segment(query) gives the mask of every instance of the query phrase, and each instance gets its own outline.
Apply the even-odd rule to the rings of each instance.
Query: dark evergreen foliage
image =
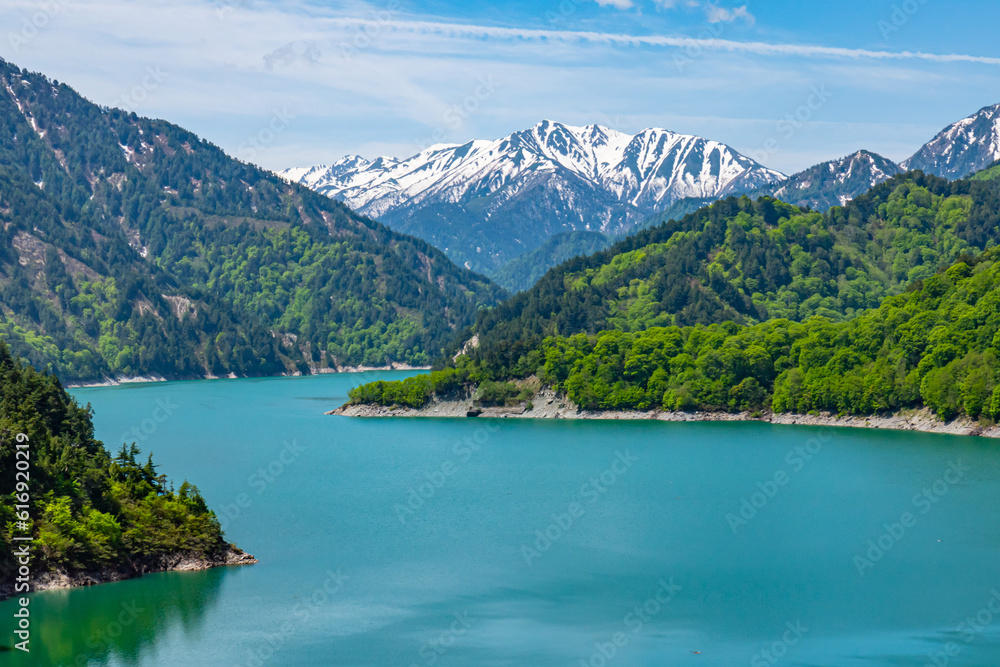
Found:
[[[185,482],[175,491],[164,476],[158,474],[150,456],[144,463],[135,445],[124,446],[114,458],[95,437],[89,407],[81,407],[68,395],[55,376],[41,373],[12,355],[0,340],[0,490],[0,542],[12,545],[12,534],[26,535],[16,522],[26,518],[32,535],[33,575],[54,569],[68,571],[96,569],[184,552],[199,557],[216,557],[228,549],[216,516],[208,510],[197,488]],[[17,435],[27,435],[29,470],[26,494],[30,497],[28,517],[15,513],[17,484],[25,479],[18,474]],[[0,553],[0,574],[10,584],[13,562],[10,548]]]
[[[493,305],[504,293],[485,279],[455,266],[429,244],[391,231],[329,199],[229,157],[218,148],[169,123],[91,104],[67,86],[0,62],[0,335],[35,366],[50,366],[64,380],[94,379],[109,375],[157,374],[169,377],[272,374],[320,365],[383,364],[389,361],[424,363],[439,354],[456,329],[471,324],[480,305]]]

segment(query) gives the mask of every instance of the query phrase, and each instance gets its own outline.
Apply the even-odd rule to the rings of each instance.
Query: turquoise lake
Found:
[[[369,373],[298,378],[186,382],[72,390],[73,395],[94,407],[97,435],[112,449],[134,439],[176,484],[191,480],[222,519],[229,539],[261,560],[257,566],[165,574],[91,588],[33,594],[32,656],[0,651],[0,663],[18,665],[222,665],[449,666],[894,665],[1000,665],[1000,441],[898,432],[732,423],[595,422],[457,419],[425,420],[368,420],[326,416],[358,382],[406,374]],[[0,606],[7,628],[15,605],[9,599]]]

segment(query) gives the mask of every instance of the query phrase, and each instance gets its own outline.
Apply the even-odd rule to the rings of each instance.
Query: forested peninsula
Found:
[[[11,547],[0,552],[0,598],[27,591],[17,586],[27,582],[30,591],[115,581],[157,571],[255,563],[256,559],[225,541],[217,516],[207,507],[197,487],[185,481],[177,488],[157,471],[151,455],[143,461],[136,445],[124,446],[113,456],[94,436],[91,410],[76,403],[53,375],[40,372],[13,355],[0,340],[0,488],[8,492],[0,496],[0,541],[7,545],[28,544],[30,581],[19,581],[19,564]]]

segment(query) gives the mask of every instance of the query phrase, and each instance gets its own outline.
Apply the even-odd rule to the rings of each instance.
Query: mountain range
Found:
[[[596,334],[606,330],[639,331],[653,327],[709,325],[720,322],[750,323],[778,319],[804,322],[818,315],[831,321],[845,321],[922,281],[964,255],[974,256],[1000,243],[1000,179],[950,181],[918,172],[897,175],[846,204],[823,213],[793,206],[769,197],[729,197],[678,219],[638,232],[591,256],[573,258],[551,269],[536,284],[492,309],[482,311],[469,335],[475,335],[479,347],[470,355],[512,368],[522,362],[521,357],[551,335]]]
[[[67,86],[0,61],[0,334],[16,354],[70,382],[140,374],[174,378],[309,372],[355,365],[428,364],[452,347],[457,336],[507,295],[495,283],[455,263],[433,245],[385,226],[301,185],[233,158],[181,127],[92,104]],[[646,219],[641,212],[659,206],[672,214],[650,233],[682,232],[687,241],[663,239],[605,269],[596,266],[572,277],[609,291],[600,323],[659,321],[660,315],[696,323],[728,318],[848,314],[925,275],[939,248],[980,250],[995,240],[983,211],[967,211],[962,189],[948,191],[947,181],[915,182],[884,202],[894,212],[904,199],[918,214],[888,221],[885,211],[868,209],[856,192],[893,176],[894,164],[865,151],[785,179],[718,143],[656,130],[630,136],[595,126],[577,128],[545,123],[501,141],[429,149],[420,168],[407,172],[407,187],[422,187],[424,208],[409,206],[411,221],[437,214],[444,223],[424,230],[476,244],[474,256],[518,255],[493,270],[506,284],[563,289],[544,274],[549,267],[605,248]],[[706,227],[692,211],[724,194],[770,192],[815,209],[842,203],[865,214],[826,246],[811,248],[829,232],[771,249],[764,277],[734,265],[732,243],[718,236],[720,221]],[[971,165],[990,165],[997,153],[996,106],[946,129],[905,165],[960,173]],[[400,181],[364,195],[359,170],[373,173],[378,162],[344,161],[338,179],[352,182],[371,207],[399,200]],[[783,217],[794,222],[787,239],[816,224],[796,207],[776,202],[760,214],[771,227]],[[682,252],[686,269],[653,275],[627,268],[642,258]],[[844,255],[844,247],[882,228],[877,256]],[[763,230],[741,224],[731,233],[755,239]],[[450,195],[436,174],[439,169],[458,179]],[[989,183],[996,169],[983,171],[974,182]],[[780,282],[792,275],[796,297]]]
[[[713,198],[753,190],[780,181],[784,176],[717,142],[652,128],[633,136],[595,124],[579,128],[545,120],[534,127],[494,141],[474,141],[461,145],[437,145],[404,160],[382,157],[371,162],[352,155],[330,166],[286,170],[283,176],[343,202],[397,230],[427,239],[465,267],[492,275],[515,256],[533,250],[558,233],[589,230],[613,235],[627,232],[658,211],[685,197]]]
[[[331,165],[286,170],[281,175],[341,201],[395,229],[426,239],[443,250],[455,261],[492,277],[512,292],[528,288],[530,273],[520,268],[528,258],[562,257],[570,250],[547,249],[539,256],[527,254],[553,239],[573,241],[573,231],[599,232],[612,239],[672,218],[732,194],[772,195],[794,205],[823,210],[844,203],[901,172],[913,170],[955,179],[982,169],[1000,158],[1000,105],[993,105],[946,128],[901,165],[863,149],[849,156],[820,164],[790,176],[769,169],[721,143],[653,128],[633,136],[599,126],[574,127],[548,121],[496,141],[474,141],[461,145],[437,145],[407,159],[382,157],[370,162],[358,156],[347,157]],[[505,269],[505,265],[521,255],[523,261]]]

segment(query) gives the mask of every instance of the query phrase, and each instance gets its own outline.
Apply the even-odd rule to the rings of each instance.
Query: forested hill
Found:
[[[175,490],[156,470],[151,458],[140,461],[135,446],[125,447],[114,457],[96,440],[89,410],[78,405],[64,390],[55,376],[42,374],[11,355],[5,344],[0,340],[0,490],[0,543],[14,545],[13,536],[33,536],[31,565],[33,582],[39,580],[45,572],[60,571],[71,576],[76,572],[113,572],[122,577],[165,567],[165,560],[179,555],[223,563],[234,549],[224,541],[218,520],[206,506],[197,488],[185,482]],[[16,569],[11,548],[0,552],[0,598],[12,592]],[[27,516],[21,508],[17,504],[28,504]]]
[[[36,366],[50,365],[63,380],[93,379],[111,375],[157,374],[169,377],[272,374],[315,366],[427,362],[438,355],[457,329],[472,324],[479,306],[496,304],[504,292],[482,277],[453,265],[443,254],[425,242],[393,232],[331,200],[224,154],[221,150],[177,126],[90,103],[65,85],[0,62],[0,335]]]
[[[460,356],[451,368],[397,382],[370,383],[351,391],[352,403],[421,406],[436,395],[452,397],[457,393],[473,396],[483,404],[525,404],[541,385],[556,388],[583,409],[605,409],[812,412],[871,415],[927,406],[944,420],[959,416],[994,422],[1000,419],[1000,249],[992,249],[975,258],[964,257],[946,270],[916,283],[901,295],[886,298],[881,306],[842,323],[818,316],[801,323],[780,319],[747,326],[729,322],[711,325],[656,327],[637,332],[610,331],[595,335],[551,336],[526,353],[518,367],[509,368],[492,360]]]
[[[1000,180],[968,180],[953,182],[916,172],[895,177],[853,201],[822,214],[799,209],[770,198],[729,198],[674,221],[641,232],[593,256],[569,261],[549,271],[534,287],[483,313],[469,332],[478,335],[479,345],[468,352],[478,363],[507,372],[526,363],[525,355],[540,348],[543,337],[612,330],[637,331],[670,325],[686,326],[727,322],[746,324],[777,318],[800,321],[820,315],[834,322],[850,319],[862,310],[878,307],[884,297],[900,293],[906,285],[929,277],[964,253],[976,254],[1000,242]]]

